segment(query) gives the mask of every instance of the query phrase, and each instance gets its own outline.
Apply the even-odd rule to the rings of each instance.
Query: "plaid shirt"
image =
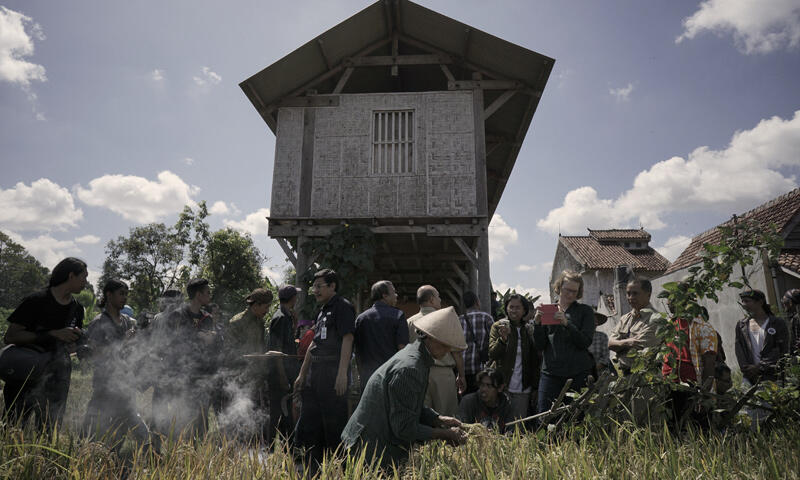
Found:
[[[483,369],[484,365],[481,361],[481,357],[488,359],[489,339],[490,330],[491,326],[494,321],[490,314],[480,311],[469,311],[465,314],[460,316],[461,325],[466,339],[467,347],[463,353],[465,374],[472,375],[477,374]]]
[[[610,355],[608,345],[609,340],[607,335],[601,331],[595,330],[592,344],[587,348],[592,355],[596,364],[600,364],[606,366],[610,364]]]

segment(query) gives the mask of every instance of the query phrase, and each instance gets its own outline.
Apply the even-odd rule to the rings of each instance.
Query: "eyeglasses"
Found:
[[[311,290],[318,290],[324,287],[326,287],[330,285],[329,283],[320,283],[318,284],[316,283],[311,286]]]

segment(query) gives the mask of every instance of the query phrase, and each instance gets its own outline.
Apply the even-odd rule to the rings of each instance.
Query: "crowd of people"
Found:
[[[213,410],[221,433],[247,441],[289,441],[310,461],[320,462],[324,454],[341,447],[383,456],[383,463],[402,462],[412,444],[439,439],[457,446],[466,440],[463,423],[477,423],[504,433],[512,422],[549,410],[566,386],[576,392],[603,374],[630,375],[638,350],[659,346],[650,281],[636,278],[627,284],[626,297],[632,311],[621,316],[609,336],[596,329],[608,319],[581,302],[584,281],[578,272],[564,271],[552,285],[559,299],[548,316],[520,294],[510,294],[502,302],[504,317],[496,320],[484,311],[475,292],[464,292],[461,316],[452,305],[444,309],[436,287],[422,284],[415,294],[420,312],[408,318],[397,306],[398,294],[390,280],[377,281],[371,288],[371,306],[360,314],[339,292],[341,281],[336,272],[327,268],[315,273],[311,291],[319,308],[312,320],[298,319],[298,288],[289,284],[276,290],[279,304],[270,320],[265,318],[273,306],[273,292],[258,288],[243,299],[243,311],[224,322],[212,302],[211,285],[202,277],[188,282],[185,295],[172,289],[163,293],[156,317],[140,325],[126,311],[128,285],[117,279],[108,280],[102,288],[101,313],[85,326],[84,311],[72,296],[84,289],[87,273],[85,262],[69,257],[54,267],[48,288],[27,297],[10,316],[4,343],[9,344],[0,356],[6,417],[49,427],[62,419],[69,390],[72,354],[92,364],[92,395],[85,412],[85,434],[114,439],[131,431],[142,443],[175,432],[202,436],[209,428],[209,412]],[[782,300],[788,319],[774,315],[763,292],[748,289],[739,295],[746,316],[735,325],[735,354],[746,386],[780,377],[779,360],[787,354],[800,354],[800,290],[789,290]],[[678,318],[669,304],[669,318],[688,340],[669,344],[672,353],[664,358],[663,376],[721,393],[732,386],[720,336],[705,316]],[[138,410],[135,393],[152,387],[152,409],[148,416]]]

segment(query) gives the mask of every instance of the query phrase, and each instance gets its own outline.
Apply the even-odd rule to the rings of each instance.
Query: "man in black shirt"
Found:
[[[364,311],[357,317],[355,325],[355,349],[362,391],[366,386],[367,382],[374,371],[401,349],[409,342],[408,328],[404,313],[395,307],[397,302],[397,294],[392,283],[386,279],[377,282],[372,286],[371,295],[372,307]]]
[[[31,414],[35,414],[38,426],[51,426],[62,419],[70,384],[71,366],[69,354],[76,350],[76,343],[82,335],[84,313],[83,309],[72,296],[83,291],[88,273],[86,263],[76,258],[70,257],[61,261],[52,271],[48,288],[28,296],[7,319],[9,326],[4,338],[5,343],[30,348],[52,356],[42,375],[24,382],[5,382],[4,391],[6,413],[13,419],[27,420]]]
[[[333,451],[338,445],[348,418],[347,397],[350,364],[355,326],[355,311],[350,302],[338,295],[339,280],[335,270],[323,269],[315,274],[312,288],[316,301],[321,307],[316,320],[314,341],[306,354],[299,374],[294,386],[296,392],[302,392],[302,407],[295,433],[296,442],[307,449],[310,457],[320,463],[325,451]]]
[[[479,386],[478,391],[464,396],[459,406],[458,420],[464,423],[479,423],[488,428],[495,429],[500,433],[505,433],[506,423],[513,421],[513,413],[508,400],[504,392],[505,384],[502,372],[489,368],[478,373],[476,379]]]
[[[286,358],[271,359],[269,378],[270,430],[270,442],[278,432],[288,438],[293,424],[290,404],[285,413],[282,408],[283,400],[291,391],[291,387],[295,380],[299,371],[300,363],[297,357],[297,343],[295,333],[297,329],[297,318],[295,310],[298,289],[290,284],[280,288],[278,292],[280,307],[274,314],[269,323],[269,342],[268,349],[272,351],[278,351],[290,356]]]

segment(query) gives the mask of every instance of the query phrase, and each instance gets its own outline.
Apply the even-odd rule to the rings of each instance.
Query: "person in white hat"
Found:
[[[463,351],[466,347],[466,341],[457,315],[452,306],[425,315],[415,323],[418,339],[398,352],[374,372],[364,389],[360,402],[342,434],[341,439],[346,448],[366,448],[368,458],[382,456],[382,465],[398,464],[405,460],[413,444],[441,438],[454,446],[462,444],[467,440],[459,421],[452,417],[443,416],[423,404],[428,383],[428,376],[435,359],[440,359],[454,351]]]

